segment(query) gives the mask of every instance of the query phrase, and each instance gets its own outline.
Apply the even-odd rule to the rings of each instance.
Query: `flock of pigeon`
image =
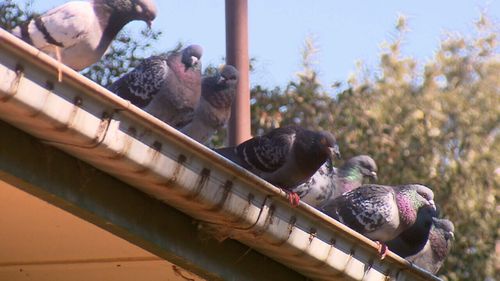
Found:
[[[337,169],[333,164],[336,158],[340,158],[339,148],[332,133],[323,131],[317,132],[297,126],[288,126],[275,129],[264,135],[252,138],[236,146],[214,149],[218,153],[251,172],[286,191],[293,206],[298,205],[300,200],[314,207],[378,243],[380,256],[384,258],[387,248],[433,273],[438,271],[449,251],[454,229],[451,221],[438,218],[432,190],[421,184],[407,184],[395,186],[362,183],[365,178],[377,180],[377,165],[369,155],[354,156]],[[191,45],[181,50],[177,50],[144,59],[135,69],[124,75],[110,86],[109,90],[201,143],[206,143],[215,132],[225,126],[230,116],[230,107],[235,96],[239,70],[230,65],[225,65],[212,75],[201,76],[201,59],[203,51],[199,45]],[[81,70],[98,61],[119,31],[130,21],[141,20],[150,25],[157,13],[153,0],[91,0],[90,2],[72,1],[51,10],[13,29],[12,33],[74,69]]]

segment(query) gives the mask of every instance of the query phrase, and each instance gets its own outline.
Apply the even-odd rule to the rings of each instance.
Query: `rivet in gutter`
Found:
[[[179,154],[177,161],[175,165],[174,171],[173,171],[172,175],[164,185],[168,187],[169,187],[174,184],[176,184],[178,177],[184,164],[187,160],[187,157],[183,154]]]
[[[231,180],[227,180],[221,187],[222,191],[222,194],[220,200],[211,208],[207,210],[209,211],[216,212],[222,209],[230,194],[230,192],[233,186],[233,182]]]
[[[77,96],[76,96],[73,101],[74,106],[73,107],[70,113],[68,118],[65,123],[60,126],[57,126],[55,129],[58,131],[65,131],[71,128],[79,109],[83,102],[81,97]]]
[[[45,88],[50,91],[53,91],[55,87],[53,82],[49,80],[48,79],[45,83]]]
[[[396,271],[398,272],[394,275],[394,279],[391,275],[391,271],[389,268],[384,272],[385,278],[383,279],[388,281],[393,280],[398,280],[399,278],[399,274],[400,276],[401,271]]]
[[[12,98],[13,96],[17,94],[21,79],[24,77],[24,68],[21,64],[17,64],[15,68],[16,77],[15,78],[12,82],[9,88],[7,95],[4,96],[0,98],[0,101],[5,102]]]
[[[198,180],[195,187],[194,191],[187,195],[186,197],[191,200],[197,197],[201,192],[208,182],[208,179],[209,181],[211,171],[207,168],[203,168],[199,175]]]
[[[364,281],[364,279],[372,268],[373,266],[374,261],[373,259],[369,259],[367,263],[364,264],[364,272],[362,281],[363,279]]]
[[[95,147],[99,145],[105,139],[107,131],[108,131],[110,123],[111,123],[112,115],[106,112],[103,112],[101,118],[99,125],[97,129],[96,134],[94,138],[94,142],[92,146],[90,147]]]
[[[310,231],[309,239],[309,243],[312,243],[313,239],[317,236],[317,230],[315,228],[311,228]]]
[[[127,131],[127,133],[133,137],[136,137],[137,133],[137,132],[136,128],[132,127],[129,127]]]
[[[158,141],[154,141],[153,145],[152,143],[152,148],[157,151],[160,152],[162,148],[162,143]]]
[[[83,100],[80,96],[76,96],[74,99],[74,105],[80,107],[82,105],[83,101]]]
[[[275,243],[271,243],[273,244],[271,245],[280,246],[286,243],[290,237],[293,231],[297,220],[296,216],[291,216],[289,221],[288,223],[286,236],[282,239],[279,241]]]
[[[263,225],[263,228],[261,229],[266,230],[273,222],[273,217],[276,207],[273,205],[270,206],[270,207]]]

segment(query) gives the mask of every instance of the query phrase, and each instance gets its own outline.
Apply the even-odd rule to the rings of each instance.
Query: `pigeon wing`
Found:
[[[169,69],[163,56],[154,56],[144,60],[139,66],[115,82],[110,86],[109,90],[115,93],[121,97],[128,100],[138,107],[142,108],[148,105],[156,94],[158,93],[165,81],[165,78],[169,70]]]
[[[391,211],[390,201],[394,195],[391,188],[385,186],[373,185],[368,185],[348,192],[341,196],[336,198],[323,208],[326,213],[360,233],[365,234],[372,232],[376,230],[386,223]]]
[[[66,48],[73,46],[83,37],[87,36],[89,32],[97,32],[90,29],[96,19],[96,16],[92,7],[91,3],[80,1],[72,1],[51,10],[40,16],[36,17],[22,25],[12,30],[13,34],[21,38],[31,44],[44,51],[51,51],[52,46],[56,46]]]
[[[293,138],[288,134],[281,132],[278,128],[272,132],[263,136],[253,138],[241,144],[236,148],[236,152],[241,159],[256,170],[262,172],[271,173],[282,167],[285,162],[293,143]]]

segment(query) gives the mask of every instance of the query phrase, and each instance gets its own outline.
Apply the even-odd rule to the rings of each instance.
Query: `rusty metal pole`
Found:
[[[237,88],[237,95],[232,107],[231,117],[228,128],[229,145],[234,146],[250,138],[251,134],[250,128],[251,124],[250,119],[250,99],[249,76],[248,32],[248,0],[225,0],[226,31],[226,63],[235,66],[239,72],[239,80]]]

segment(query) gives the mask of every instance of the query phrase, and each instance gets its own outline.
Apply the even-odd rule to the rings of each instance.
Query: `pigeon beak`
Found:
[[[198,59],[197,57],[193,56],[191,56],[191,65],[193,66],[197,64],[199,60]]]
[[[221,75],[217,82],[217,84],[220,84],[226,81],[226,78],[222,76]]]
[[[335,158],[340,159],[342,158],[340,152],[339,147],[338,145],[334,145],[334,146],[330,148],[330,157],[332,161],[333,164]]]
[[[451,240],[455,240],[455,237],[453,232],[448,232],[449,237],[450,235]]]
[[[375,181],[379,180],[378,179],[377,173],[374,171],[373,170],[370,174],[370,177]]]
[[[429,206],[430,206],[435,210],[437,210],[436,207],[434,200],[429,200],[428,203],[429,201]]]

